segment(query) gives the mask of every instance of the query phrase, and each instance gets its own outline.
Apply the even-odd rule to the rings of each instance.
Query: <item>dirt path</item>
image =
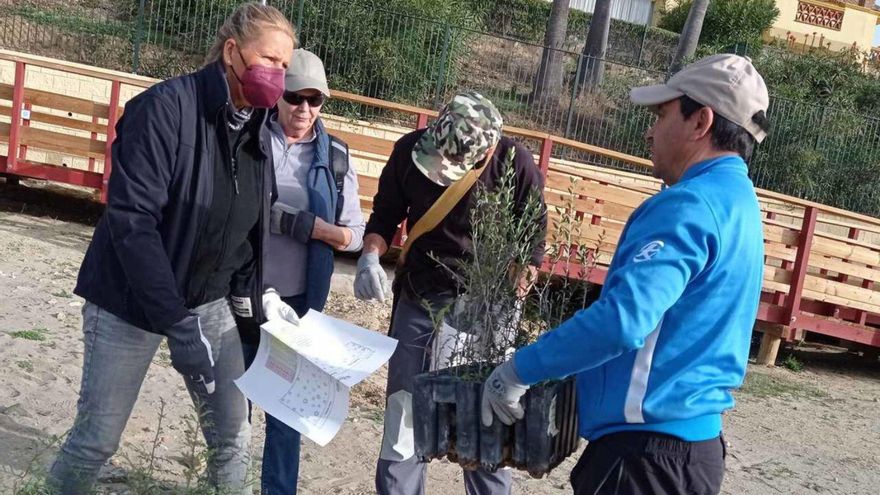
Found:
[[[93,229],[97,211],[81,202],[65,203],[55,208],[37,208],[28,203],[55,197],[0,188],[0,294],[0,397],[0,493],[10,493],[24,471],[39,472],[53,451],[52,436],[63,435],[74,419],[82,359],[80,299],[71,294],[79,264]],[[880,481],[880,363],[822,349],[798,349],[794,355],[807,368],[802,372],[752,367],[745,388],[737,393],[738,404],[725,420],[726,437],[730,445],[724,493],[733,494],[875,494]],[[155,446],[158,457],[156,477],[182,484],[191,461],[183,454],[192,433],[185,420],[193,414],[182,382],[170,366],[166,351],[160,351],[148,375],[118,451],[100,486],[103,493],[126,493],[137,480],[131,476],[145,466],[144,452]],[[302,454],[301,493],[373,494],[372,480],[375,458],[380,443],[385,369],[354,389],[350,419],[339,434],[325,449],[305,441]],[[389,308],[357,301],[342,289],[331,296],[328,312],[381,332],[386,328]],[[568,493],[567,474],[575,460],[571,458],[546,479],[534,480],[517,472],[515,494]],[[448,464],[436,462],[429,467],[428,493],[464,493],[460,470]],[[262,443],[262,421],[258,413],[254,444],[258,460]],[[160,427],[159,412],[164,402],[164,418]]]

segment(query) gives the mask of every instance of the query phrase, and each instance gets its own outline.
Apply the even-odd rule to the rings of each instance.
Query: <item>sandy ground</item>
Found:
[[[6,186],[0,181],[0,318],[0,493],[12,493],[25,473],[39,474],[57,447],[52,438],[63,435],[73,422],[82,363],[81,300],[72,294],[78,268],[100,209],[85,200],[62,199],[55,194]],[[726,416],[725,431],[729,446],[728,469],[723,494],[827,493],[842,494],[877,494],[880,480],[880,363],[824,347],[795,349],[794,355],[806,368],[798,374],[783,368],[751,367],[746,387],[737,393],[737,407]],[[192,464],[184,454],[187,432],[185,419],[193,413],[181,380],[170,366],[166,351],[159,351],[147,377],[118,452],[102,477],[100,493],[129,493],[127,474],[144,466],[144,451],[156,446],[158,475],[172,483],[183,483],[185,467]],[[354,389],[350,419],[336,438],[323,449],[305,440],[302,453],[301,494],[373,494],[372,476],[380,441],[385,373],[384,369]],[[363,303],[350,296],[351,261],[341,260],[328,312],[380,332],[386,329],[390,307]],[[573,457],[544,479],[538,481],[516,471],[515,494],[570,493],[566,475],[575,462]],[[435,462],[429,466],[427,493],[463,493],[461,472],[449,463]],[[255,423],[254,449],[258,461],[263,441],[261,413]],[[159,412],[164,402],[164,420],[159,425]]]

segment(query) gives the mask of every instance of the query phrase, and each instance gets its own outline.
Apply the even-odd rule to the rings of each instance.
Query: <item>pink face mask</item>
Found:
[[[284,82],[285,70],[281,68],[277,68],[259,65],[252,65],[247,67],[243,75],[240,78],[235,72],[234,68],[230,67],[242,87],[242,92],[244,97],[250,105],[256,108],[271,108],[276,104],[283,93],[284,89]],[[239,55],[244,63],[244,60],[239,49]]]

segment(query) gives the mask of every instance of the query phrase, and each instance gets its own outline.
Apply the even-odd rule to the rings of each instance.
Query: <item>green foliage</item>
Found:
[[[754,59],[754,63],[775,96],[827,105],[870,113],[880,111],[880,80],[873,76],[862,71],[858,55],[850,52],[835,52],[819,49],[801,54],[782,49],[768,48]]]
[[[21,369],[29,373],[34,371],[34,366],[32,362],[28,360],[18,360],[20,361],[16,361],[16,365]]]
[[[3,6],[0,11],[6,14],[18,16],[28,21],[38,24],[56,27],[67,32],[90,35],[127,37],[130,33],[132,28],[129,24],[109,19],[97,19],[93,17],[88,17],[87,13],[74,10],[59,10],[42,8],[38,5],[22,2],[11,7]]]
[[[238,0],[195,0],[191,1],[171,0],[150,0],[145,7],[145,16],[154,19],[155,25],[148,26],[149,30],[157,32],[152,36],[163,34],[174,39],[181,44],[198,39],[203,46],[200,51],[205,51],[214,38],[218,29],[229,15],[240,5],[245,2]],[[139,0],[131,0],[134,9],[138,8]]]
[[[18,338],[26,340],[38,341],[42,341],[46,340],[46,333],[49,331],[45,328],[38,327],[28,330],[20,330],[9,333],[14,338]]]
[[[486,31],[537,44],[543,41],[546,25],[551,9],[551,2],[543,0],[498,0],[491,2],[487,2],[480,0],[467,0],[467,8],[477,13]],[[572,10],[569,15],[569,26],[574,23],[578,13]]]
[[[466,0],[470,8],[476,12],[481,20],[484,31],[539,45],[543,44],[545,31],[551,8],[551,2],[544,0],[497,0],[489,3],[479,0]],[[675,50],[678,40],[678,35],[667,30],[634,24],[612,18],[610,27],[607,60],[652,68],[665,69]],[[572,8],[569,12],[566,50],[579,53],[585,42],[592,15]]]
[[[741,388],[741,392],[758,398],[781,397],[787,396],[799,398],[818,399],[825,398],[829,395],[821,390],[809,385],[801,383],[792,379],[787,379],[780,376],[773,376],[753,371],[751,371],[746,374],[743,384]]]
[[[745,43],[755,46],[760,46],[762,34],[775,22],[779,15],[779,11],[775,4],[774,0],[712,0],[709,4],[702,28],[700,39],[700,44],[718,47],[729,47],[741,43]],[[693,2],[688,0],[668,10],[659,23],[660,27],[676,33],[681,33]]]
[[[437,85],[455,85],[467,41],[472,36],[471,32],[453,27],[474,25],[474,19],[458,0],[364,0],[352,2],[343,2],[336,0],[316,0],[305,3],[302,16],[301,45],[323,58],[331,87],[338,89],[390,100],[418,104],[429,104]],[[292,20],[298,15],[299,3],[292,2],[288,5],[278,4]]]
[[[595,264],[593,255],[603,240],[602,235],[595,245],[584,245],[581,219],[577,217],[576,179],[572,179],[567,195],[561,195],[564,203],[548,221],[549,237],[543,232],[541,219],[546,210],[537,194],[531,194],[524,203],[517,204],[515,197],[515,169],[513,163],[515,152],[512,148],[505,161],[505,170],[498,184],[491,189],[478,185],[474,195],[474,205],[470,212],[472,245],[467,259],[446,263],[435,257],[439,265],[450,271],[462,293],[450,306],[432,314],[439,337],[444,337],[442,321],[445,315],[450,326],[463,332],[456,337],[449,361],[439,366],[472,365],[467,369],[455,371],[464,379],[481,379],[497,364],[505,360],[513,350],[532,343],[542,334],[559,325],[594,300],[596,293],[586,281]],[[535,247],[546,237],[544,261],[550,272],[560,276],[538,276],[528,269]],[[448,341],[439,345],[448,346]]]
[[[751,164],[752,174],[758,186],[871,215],[880,214],[880,199],[876,193],[880,176],[880,119],[875,118],[880,110],[880,81],[862,72],[853,55],[817,50],[803,55],[769,47],[753,60],[773,94],[768,115],[772,127],[768,138],[759,148]]]
[[[22,485],[17,487],[13,490],[14,495],[50,495],[51,492],[47,484],[44,476],[40,477],[32,477],[21,484]]]
[[[804,369],[804,364],[797,359],[794,355],[788,355],[783,361],[782,365],[789,370],[796,373],[802,372]]]
[[[448,271],[464,295],[453,302],[451,306],[432,313],[436,328],[440,330],[443,317],[447,314],[453,328],[467,332],[474,337],[458,342],[452,353],[452,364],[480,364],[479,376],[496,364],[503,361],[508,349],[524,345],[529,339],[522,331],[520,314],[523,301],[517,293],[514,275],[528,265],[536,245],[542,239],[541,218],[543,210],[537,194],[531,194],[523,204],[517,204],[515,197],[516,187],[516,172],[514,164],[516,148],[510,148],[504,159],[504,171],[498,183],[490,189],[479,183],[475,186],[473,205],[470,211],[471,246],[465,259],[433,257],[440,267]]]

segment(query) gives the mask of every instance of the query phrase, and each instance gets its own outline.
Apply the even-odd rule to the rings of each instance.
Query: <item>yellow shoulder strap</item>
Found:
[[[450,185],[430,208],[409,231],[398,260],[399,266],[404,263],[408,252],[415,241],[424,234],[434,229],[448,215],[451,210],[473,186],[479,177],[489,166],[489,159],[482,167],[471,169],[460,179]]]

